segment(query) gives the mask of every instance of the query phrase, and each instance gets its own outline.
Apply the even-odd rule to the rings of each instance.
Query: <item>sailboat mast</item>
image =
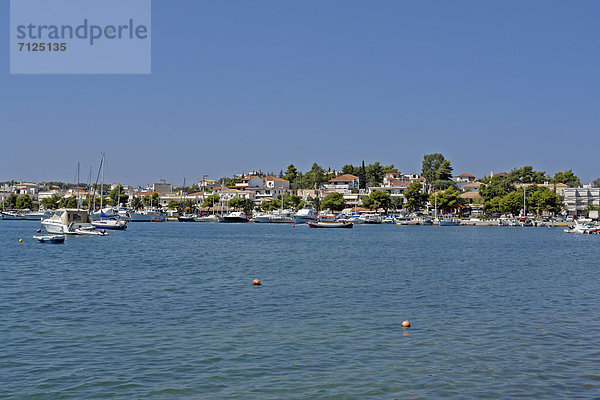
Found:
[[[77,209],[81,209],[81,201],[80,182],[80,162],[78,162],[77,171]]]
[[[100,210],[102,213],[103,205],[103,195],[104,177],[104,167],[105,159],[105,155],[103,152],[102,157],[102,163],[101,161],[102,167],[102,174],[101,187],[100,206]]]

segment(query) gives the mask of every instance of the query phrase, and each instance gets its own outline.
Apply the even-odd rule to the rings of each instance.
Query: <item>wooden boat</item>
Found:
[[[42,236],[33,236],[33,238],[39,240],[41,244],[42,243],[46,243],[57,244],[64,243],[65,239],[65,235],[44,235]]]
[[[308,222],[308,226],[311,228],[353,228],[353,223],[351,222],[345,222],[323,221],[314,221],[312,222]]]

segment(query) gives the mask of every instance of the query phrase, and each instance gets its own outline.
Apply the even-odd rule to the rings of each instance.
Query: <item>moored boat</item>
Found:
[[[444,217],[443,219],[439,221],[439,226],[459,226],[461,222],[459,220],[449,217]]]
[[[311,228],[353,228],[354,223],[350,222],[341,222],[329,221],[315,220],[317,221],[308,222],[308,226]]]
[[[245,223],[249,222],[249,219],[247,215],[242,212],[232,212],[228,214],[223,216],[224,222],[227,223]]]
[[[64,243],[65,239],[65,235],[43,235],[41,236],[33,236],[33,238],[38,240],[41,243],[59,244]]]
[[[48,233],[55,234],[86,235],[93,235],[104,236],[108,234],[103,230],[97,230],[91,222],[87,211],[78,209],[59,209],[49,218],[40,221]]]

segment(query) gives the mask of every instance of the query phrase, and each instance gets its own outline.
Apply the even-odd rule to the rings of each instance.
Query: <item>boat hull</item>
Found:
[[[244,217],[234,216],[224,216],[224,222],[227,223],[248,223],[249,221],[248,219]]]
[[[309,222],[308,225],[311,228],[326,228],[324,229],[331,228],[353,228],[353,223],[349,222],[337,223],[339,222],[322,222],[318,221],[316,222]]]

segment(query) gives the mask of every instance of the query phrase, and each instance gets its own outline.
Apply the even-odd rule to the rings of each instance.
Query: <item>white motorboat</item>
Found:
[[[253,222],[258,223],[270,223],[271,221],[270,217],[271,217],[269,213],[261,212],[257,213],[256,213],[252,219]]]
[[[574,221],[574,225],[568,228],[564,229],[564,233],[576,233],[585,234],[595,231],[592,233],[597,233],[598,227],[593,224],[591,219],[581,218]]]
[[[39,221],[46,218],[50,217],[51,213],[52,212],[44,211],[29,211],[31,212],[26,212],[21,215],[21,219],[28,220],[35,220]]]
[[[84,210],[74,209],[59,209],[49,218],[40,221],[48,233],[55,234],[84,235],[97,235],[104,236],[108,234],[105,231],[96,229],[91,223],[89,217],[88,212]]]
[[[271,223],[294,223],[294,220],[291,212],[286,210],[279,210],[271,213],[269,218]]]
[[[365,224],[380,224],[382,223],[382,219],[379,215],[375,214],[364,214],[359,217],[358,220],[360,220]]]
[[[293,217],[294,222],[297,224],[307,223],[314,220],[318,217],[318,213],[312,208],[303,208],[299,210],[298,210]]]
[[[206,216],[200,216],[195,218],[195,222],[215,223],[217,223],[222,222],[220,217],[216,215],[208,215]]]
[[[125,230],[127,227],[127,222],[116,218],[109,218],[91,222],[93,223],[91,224],[98,229],[117,230]]]
[[[249,218],[248,217],[245,213],[241,212],[232,212],[228,214],[223,216],[225,224],[226,223],[244,223],[249,222]]]
[[[308,226],[311,228],[353,228],[353,223],[351,222],[339,222],[331,221],[315,220],[317,221],[308,222]]]
[[[154,208],[147,208],[141,211],[129,211],[130,222],[162,222],[166,220],[166,215],[158,210]]]
[[[1,211],[0,214],[4,220],[22,220],[22,213],[17,211]]]
[[[41,243],[59,244],[64,243],[65,239],[65,235],[43,235],[41,236],[33,236],[33,238],[38,240]]]

